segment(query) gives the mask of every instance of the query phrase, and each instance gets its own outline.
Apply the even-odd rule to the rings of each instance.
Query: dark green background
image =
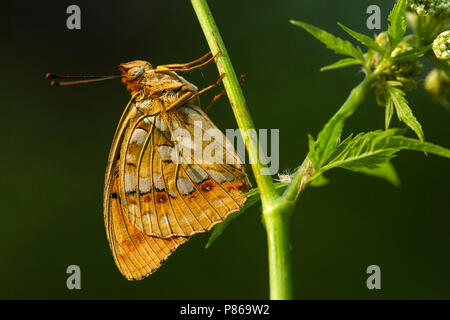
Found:
[[[203,55],[208,48],[189,1],[95,1],[11,2],[3,10],[7,25],[1,28],[2,49],[0,55],[2,63],[1,161],[0,298],[32,298],[83,299],[102,298],[173,299],[177,298],[208,299],[268,299],[266,238],[257,205],[233,222],[219,240],[209,249],[203,249],[209,234],[195,236],[178,250],[159,271],[142,281],[128,282],[120,275],[113,262],[103,225],[102,202],[104,172],[112,136],[129,95],[119,80],[69,87],[50,87],[43,75],[47,72],[70,74],[116,74],[118,63],[136,59],[148,60],[154,64],[186,62]],[[403,183],[398,189],[381,180],[338,169],[328,175],[332,182],[324,188],[309,189],[303,194],[292,219],[292,251],[295,298],[381,299],[404,298],[450,298],[449,160],[404,150],[393,162]],[[382,29],[386,28],[387,16],[393,1],[360,0],[348,1],[317,0],[289,1],[226,1],[210,0],[210,4],[237,72],[245,75],[244,93],[255,122],[259,128],[280,128],[280,168],[292,168],[300,164],[307,151],[307,133],[316,134],[363,76],[354,68],[320,73],[319,68],[339,58],[302,30],[287,23],[290,18],[306,21],[346,38],[336,21],[367,34],[373,34],[365,26],[367,5],[378,4],[382,9]],[[422,124],[428,141],[450,147],[449,114],[425,96],[420,82],[419,89],[407,95],[415,114]],[[383,128],[385,110],[375,106],[373,93],[346,124],[345,133]],[[221,99],[209,114],[220,129],[237,127],[226,98]],[[201,88],[214,82],[219,75],[213,64],[185,76]],[[76,3],[82,8],[82,30],[72,31],[66,29],[66,7]],[[82,272],[82,290],[69,291],[66,287],[66,267],[72,264],[80,265]],[[369,291],[366,287],[366,267],[373,264],[380,265],[382,274],[382,290]],[[203,105],[217,92],[202,97]]]

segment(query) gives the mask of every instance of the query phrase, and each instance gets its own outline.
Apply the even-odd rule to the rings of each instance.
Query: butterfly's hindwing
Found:
[[[134,224],[129,221],[127,216],[124,214],[119,193],[119,182],[117,177],[112,182],[108,189],[111,195],[105,208],[107,217],[105,224],[108,238],[115,262],[122,274],[129,280],[138,280],[152,273],[159,268],[162,264],[178,246],[187,241],[188,237],[172,237],[167,239],[150,236],[140,231]]]

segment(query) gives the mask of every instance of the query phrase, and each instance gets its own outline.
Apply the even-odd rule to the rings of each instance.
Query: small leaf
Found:
[[[335,151],[331,156],[329,162],[320,169],[320,174],[334,167],[339,167],[355,171],[359,171],[362,169],[373,169],[378,168],[383,164],[387,163],[397,152],[403,149],[414,150],[439,155],[450,159],[450,150],[433,144],[415,139],[409,138],[399,135],[402,130],[394,129],[390,129],[385,131],[380,130],[359,134],[351,139],[345,139],[342,143],[337,146]]]
[[[390,183],[396,187],[400,187],[400,181],[394,167],[393,166],[390,162],[386,162],[386,163],[381,164],[376,168],[373,169],[361,168],[353,171],[360,173],[376,177],[381,178],[385,180]]]
[[[309,150],[308,157],[311,161],[315,169],[318,170],[328,159],[330,155],[334,152],[339,136],[343,129],[344,121],[338,121],[333,117],[324,127],[319,134],[316,142],[314,148]]]
[[[393,136],[389,141],[387,147],[394,147],[400,149],[398,150],[404,149],[417,151],[421,151],[427,153],[433,154],[447,158],[450,158],[450,150],[445,148],[428,142],[422,141],[415,139],[402,136]]]
[[[316,155],[317,155],[315,147],[316,142],[312,136],[313,135],[308,134],[308,139],[309,151],[308,156],[312,163],[314,168],[317,170],[319,169],[319,160],[318,160]]]
[[[330,49],[339,54],[351,56],[363,62],[364,62],[364,55],[362,51],[359,47],[354,47],[351,43],[333,35],[321,29],[306,23],[305,22],[290,20],[291,24],[301,27],[317,39],[326,45]]]
[[[310,186],[315,187],[321,187],[326,185],[331,181],[322,174],[318,176],[309,183]]]
[[[402,39],[406,31],[405,11],[406,9],[406,0],[398,0],[389,15],[388,19],[390,23],[387,32],[389,37],[390,43],[390,51],[392,52]]]
[[[414,60],[419,58],[422,56],[431,49],[432,45],[432,44],[426,46],[418,48],[413,49],[400,54],[397,56],[390,59],[391,61],[396,63],[399,62],[406,62]]]
[[[332,116],[319,133],[313,148],[311,148],[311,139],[308,157],[312,162],[316,170],[319,170],[335,150],[340,138],[344,125],[345,120],[353,114],[360,103],[354,103],[353,99],[363,99],[368,87],[370,83],[367,79],[365,80],[352,90],[352,94],[336,113]]]
[[[386,140],[396,134],[396,130],[390,129],[392,130],[382,131],[380,130],[367,133],[361,133],[351,139],[351,136],[338,145],[335,151],[330,158],[329,164],[328,162],[320,171],[326,171],[333,167],[340,167],[351,170],[358,170],[362,168],[366,168],[371,169],[378,168],[379,165],[388,161],[392,158],[397,150],[394,148],[385,148]]]
[[[361,64],[361,61],[353,58],[344,58],[346,59],[342,59],[332,64],[321,68],[320,71],[324,71],[341,68],[358,64]]]
[[[259,202],[260,198],[259,189],[255,189],[259,191],[256,193],[247,200],[243,207],[240,211],[235,212],[228,216],[228,218],[222,222],[216,225],[212,231],[207,243],[204,248],[209,248],[214,241],[221,236],[224,231],[228,226],[231,222],[244,212],[255,204]]]
[[[363,34],[357,32],[345,26],[338,22],[338,25],[345,31],[354,38],[367,47],[373,50],[382,54],[384,54],[384,52],[382,48],[371,38]]]
[[[387,80],[386,83],[387,84],[390,86],[395,87],[401,87],[402,85],[403,84],[399,81],[391,80]]]
[[[399,88],[390,86],[386,86],[387,90],[389,93],[394,106],[395,106],[396,113],[400,121],[404,122],[409,127],[413,130],[421,141],[425,140],[424,139],[424,134],[422,128],[420,124],[415,117],[412,112],[405,97],[404,98],[405,93]]]
[[[386,104],[385,117],[385,129],[388,130],[389,128],[389,127],[393,112],[393,102],[391,98],[389,97],[388,96]]]

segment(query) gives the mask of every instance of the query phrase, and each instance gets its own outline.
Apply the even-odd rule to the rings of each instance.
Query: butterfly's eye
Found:
[[[135,68],[131,68],[128,72],[129,78],[132,80],[134,80],[139,77],[143,75],[144,73],[144,68],[140,67],[133,67]]]

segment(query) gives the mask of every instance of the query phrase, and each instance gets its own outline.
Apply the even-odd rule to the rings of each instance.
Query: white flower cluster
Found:
[[[425,16],[432,15],[430,16],[449,17],[450,15],[450,0],[408,0],[407,4],[411,10],[415,11],[418,15]]]

